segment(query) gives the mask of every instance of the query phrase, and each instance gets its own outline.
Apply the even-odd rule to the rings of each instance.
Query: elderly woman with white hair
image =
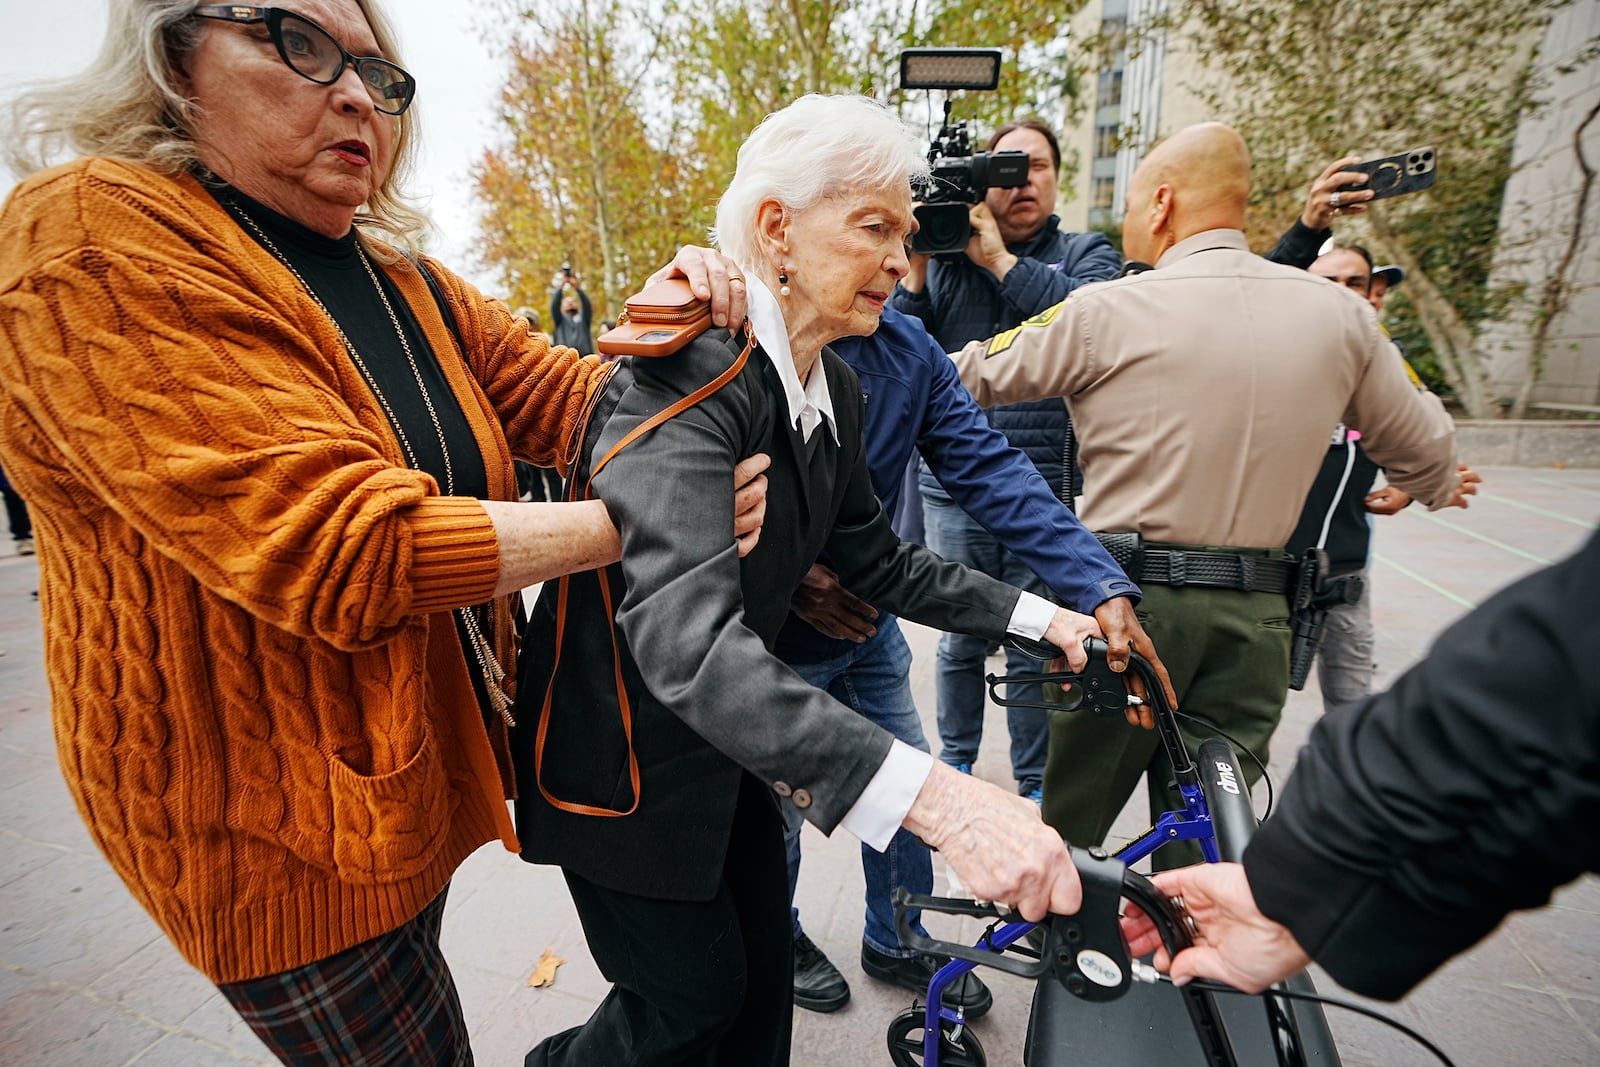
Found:
[[[937,847],[977,895],[1014,902],[1027,917],[1077,909],[1079,886],[1063,845],[1027,800],[936,763],[796,676],[770,653],[798,582],[821,555],[855,594],[907,618],[1000,640],[1010,634],[1055,642],[1081,667],[1084,637],[1100,633],[1095,622],[897,540],[871,487],[861,435],[865,400],[853,371],[825,346],[839,337],[870,334],[907,263],[906,242],[914,227],[910,182],[927,172],[919,142],[891,112],[866,98],[809,96],[766,118],[740,150],[737,171],[717,210],[716,240],[741,266],[750,314],[742,329],[708,331],[669,359],[626,359],[591,416],[573,476],[603,497],[622,536],[621,563],[547,585],[530,623],[513,744],[519,773],[518,828],[528,861],[562,866],[595,960],[614,987],[586,1024],[546,1039],[525,1060],[530,1064],[787,1064],[792,1007],[787,872],[778,804],[792,805],[826,833],[841,825],[880,850],[902,824]],[[730,538],[733,460],[753,450],[771,454],[766,517],[758,545],[741,561]]]

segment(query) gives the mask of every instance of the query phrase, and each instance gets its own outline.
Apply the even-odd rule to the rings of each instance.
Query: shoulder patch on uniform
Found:
[[[991,339],[985,349],[985,358],[1001,353],[1013,345],[1023,330],[1048,326],[1058,317],[1066,301],[1061,301],[1024,320],[1020,325],[996,335]]]

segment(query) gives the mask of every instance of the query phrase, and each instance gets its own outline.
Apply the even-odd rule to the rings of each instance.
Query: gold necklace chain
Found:
[[[332,324],[348,354],[382,407],[399,441],[412,469],[421,469],[408,436],[373,374],[335,317],[293,264],[286,258],[254,219],[235,203],[236,211],[275,258],[285,266]],[[401,345],[435,430],[445,466],[444,496],[453,496],[455,487],[452,461],[441,421],[421,373],[419,365],[396,314],[359,242],[355,245],[357,255],[378,293]]]
[[[415,453],[403,427],[372,373],[336,318],[291,262],[285,257],[255,220],[235,203],[234,209],[273,256],[288,270],[333,325],[348,354],[382,407],[399,441],[412,469],[420,469]],[[485,688],[494,711],[510,726],[514,727],[513,703],[502,685],[506,673],[485,634],[473,607],[460,607],[453,612],[468,635],[466,643],[472,650],[485,682]],[[357,255],[378,293],[402,346],[437,434],[445,466],[446,480],[444,496],[454,495],[453,467],[443,428],[414,354],[393,308],[359,242],[356,246]],[[494,607],[492,599],[488,606],[492,617]]]
[[[468,633],[470,644],[485,682],[485,687],[491,706],[509,727],[515,727],[516,723],[512,713],[513,702],[503,688],[506,673],[481,627],[474,609],[469,607],[457,608],[455,613]],[[494,603],[492,599],[488,604],[491,619],[494,611]]]

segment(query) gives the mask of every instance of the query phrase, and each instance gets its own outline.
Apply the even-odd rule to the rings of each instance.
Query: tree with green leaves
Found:
[[[1064,36],[1067,21],[1083,0],[1044,6],[1022,0],[921,0],[908,4],[891,0],[634,0],[557,0],[524,9],[496,0],[500,26],[513,26],[501,112],[502,139],[474,171],[483,211],[479,255],[502,273],[511,300],[541,306],[552,269],[566,257],[606,282],[597,313],[607,315],[683,242],[704,242],[717,198],[732,176],[738,148],[761,118],[808,92],[856,92],[882,99],[915,119],[921,100],[897,89],[899,51],[912,45],[999,47],[1003,56],[1001,87],[994,93],[964,93],[955,114],[982,131],[1030,111],[1061,127],[1073,120],[1078,106],[1078,68]]]
[[[1428,193],[1374,202],[1362,218],[1349,224],[1378,257],[1406,268],[1408,284],[1394,306],[1410,353],[1431,354],[1446,384],[1470,415],[1492,414],[1486,366],[1475,346],[1477,322],[1503,312],[1506,296],[1485,289],[1517,124],[1530,100],[1529,66],[1536,38],[1559,0],[1405,0],[1339,5],[1336,12],[1294,0],[1176,0],[1156,30],[1184,35],[1209,70],[1225,75],[1221,82],[1199,91],[1220,117],[1239,129],[1251,147],[1255,163],[1254,232],[1268,238],[1296,213],[1310,179],[1334,159],[1352,153],[1374,158],[1425,145],[1434,145],[1438,155],[1437,183]]]
[[[652,128],[644,87],[657,62],[660,39],[638,29],[648,23],[645,3],[566,0],[521,11],[504,23],[514,27],[505,49],[510,71],[501,93],[502,139],[473,169],[482,204],[480,256],[500,270],[510,303],[544,307],[555,268],[569,260],[586,282],[598,318],[613,317],[641,278],[670,258],[684,236],[675,212],[663,208],[692,194],[669,120],[665,129]]]

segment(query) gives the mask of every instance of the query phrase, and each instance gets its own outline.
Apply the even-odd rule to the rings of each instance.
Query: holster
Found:
[[[1358,604],[1365,592],[1365,582],[1362,573],[1329,574],[1325,552],[1310,548],[1299,564],[1299,570],[1290,604],[1292,628],[1290,688],[1297,690],[1302,689],[1317,655],[1328,612],[1333,606]]]
[[[1326,577],[1328,564],[1326,553],[1316,548],[1307,549],[1298,562],[1295,580],[1289,591],[1289,609],[1291,621],[1290,673],[1289,687],[1294,690],[1303,689],[1316,658],[1326,618],[1327,607],[1319,604],[1317,594]]]

